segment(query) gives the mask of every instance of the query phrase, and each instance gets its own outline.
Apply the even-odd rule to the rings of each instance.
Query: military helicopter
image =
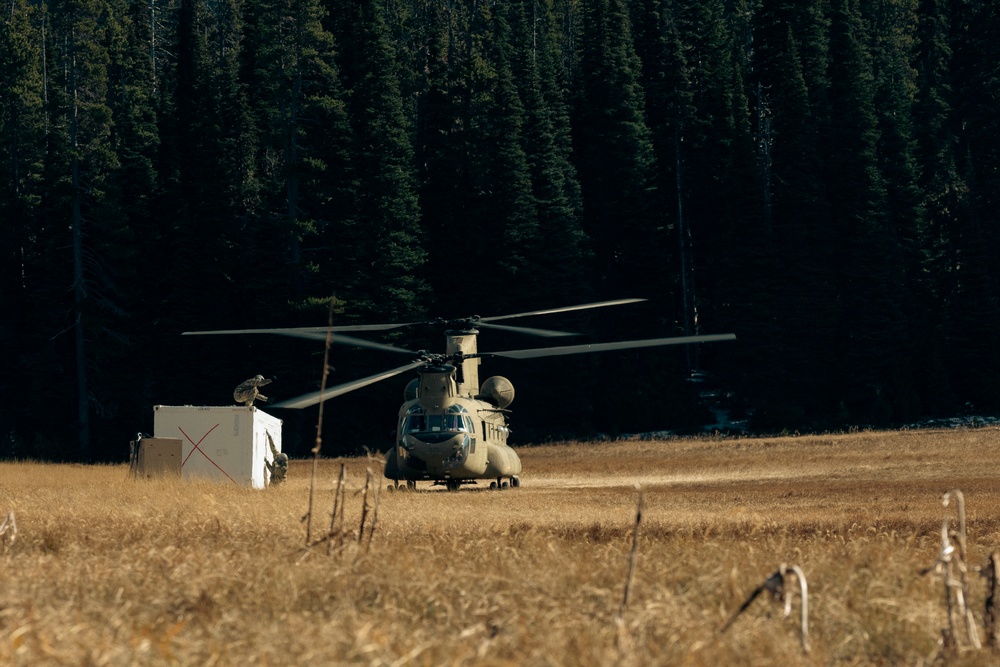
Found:
[[[552,338],[578,335],[569,332],[496,324],[500,320],[636,303],[646,299],[621,299],[490,317],[474,316],[460,319],[390,324],[189,332],[183,334],[273,334],[325,340],[329,334],[332,342],[408,355],[414,360],[404,365],[380,373],[276,403],[275,408],[304,408],[413,370],[418,374],[404,389],[404,402],[399,410],[394,446],[387,454],[384,472],[391,490],[416,489],[417,481],[428,481],[454,491],[463,485],[489,479],[491,488],[520,487],[521,461],[509,444],[508,407],[514,399],[514,387],[508,379],[496,375],[479,384],[480,359],[487,357],[523,359],[661,346],[735,340],[735,334],[698,335],[479,353],[477,343],[479,328],[490,328]],[[380,331],[417,325],[432,324],[445,327],[446,346],[444,354],[417,351],[343,335],[339,332]]]

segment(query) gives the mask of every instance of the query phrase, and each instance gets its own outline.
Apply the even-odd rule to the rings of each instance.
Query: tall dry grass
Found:
[[[328,524],[341,463],[347,468],[343,526],[350,534],[340,550],[328,556],[326,544],[303,548],[312,461],[293,461],[287,484],[260,492],[220,483],[127,479],[126,467],[0,463],[0,515],[15,512],[18,536],[0,555],[0,665],[462,664],[509,665],[928,665],[937,660],[958,665],[997,665],[998,653],[939,645],[947,620],[942,579],[918,573],[933,564],[941,548],[940,523],[955,510],[941,506],[942,494],[956,488],[965,492],[970,565],[982,565],[1000,544],[1000,430],[981,431],[872,433],[775,439],[689,439],[585,445],[574,443],[520,449],[525,471],[521,489],[382,493],[371,548],[357,542],[367,459],[320,460],[313,531]],[[782,607],[761,595],[723,635],[718,630],[753,590],[782,563],[799,565],[809,580],[810,654],[801,649],[797,611],[785,619]],[[622,609],[636,523],[637,483],[643,487],[644,507],[627,607]],[[986,590],[979,576],[971,576],[969,594],[976,620],[982,623]]]

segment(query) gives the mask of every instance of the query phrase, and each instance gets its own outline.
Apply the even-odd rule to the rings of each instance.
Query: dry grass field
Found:
[[[968,648],[964,624],[958,626],[956,647],[941,646],[942,629],[948,626],[943,577],[919,572],[933,564],[941,549],[941,523],[956,510],[942,505],[942,494],[956,488],[965,494],[970,566],[983,565],[1000,543],[1000,430],[890,432],[765,439],[684,439],[542,446],[522,449],[523,487],[505,491],[465,488],[454,494],[437,488],[390,494],[382,487],[372,542],[357,543],[367,459],[321,460],[312,536],[326,532],[341,462],[348,468],[345,524],[353,533],[330,555],[325,544],[304,549],[312,461],[293,461],[288,484],[259,492],[222,483],[127,479],[127,467],[0,463],[0,519],[13,510],[19,532],[0,550],[0,665],[712,665],[1000,665],[1000,652]],[[748,595],[783,563],[801,566],[809,585],[809,655],[800,645],[799,596],[793,597],[791,618],[766,595],[755,600],[724,634],[718,631]],[[969,601],[985,645],[983,621],[987,587],[978,572],[969,575]],[[641,484],[645,502],[631,581],[629,577],[638,493]],[[627,581],[632,583],[628,607],[617,621]]]

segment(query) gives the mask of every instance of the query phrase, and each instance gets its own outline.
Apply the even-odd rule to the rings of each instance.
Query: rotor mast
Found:
[[[463,329],[449,330],[445,332],[446,340],[446,355],[453,358],[460,353],[461,362],[455,361],[456,365],[461,364],[456,380],[461,379],[457,384],[458,395],[473,398],[479,392],[479,366],[481,361],[478,355],[477,338],[479,331],[473,327]]]

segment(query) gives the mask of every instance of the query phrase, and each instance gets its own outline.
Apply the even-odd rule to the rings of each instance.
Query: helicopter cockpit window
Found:
[[[404,428],[404,432],[417,432],[425,430],[425,420],[424,415],[411,415],[406,418]]]
[[[451,414],[445,415],[431,415],[426,418],[426,430],[433,431],[461,431],[465,430],[465,425],[462,416]]]
[[[402,432],[418,432],[426,430],[425,418],[422,407],[415,406],[407,411],[407,415],[404,419]]]

